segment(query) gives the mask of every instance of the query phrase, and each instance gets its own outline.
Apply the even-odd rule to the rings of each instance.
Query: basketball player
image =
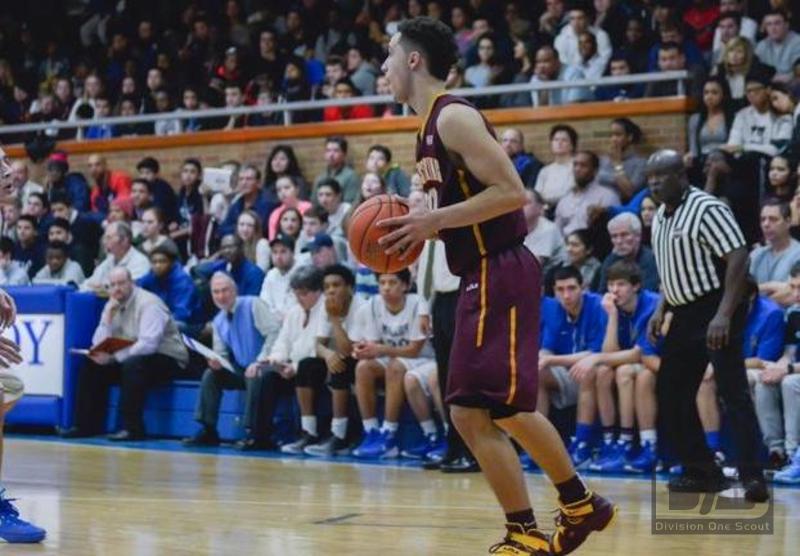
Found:
[[[505,539],[489,549],[491,554],[544,556],[568,554],[582,544],[591,532],[606,529],[616,513],[615,505],[588,490],[574,468],[557,431],[545,417],[536,412],[538,332],[541,268],[535,256],[522,244],[527,231],[522,209],[526,201],[524,188],[509,158],[496,140],[493,130],[474,105],[444,92],[444,80],[456,60],[456,49],[451,30],[443,23],[422,16],[402,23],[388,45],[388,56],[382,67],[397,101],[408,103],[424,121],[417,136],[417,169],[429,198],[429,208],[379,222],[380,226],[393,229],[380,240],[387,254],[401,253],[438,234],[444,242],[450,271],[462,277],[446,402],[451,405],[451,418],[477,459],[507,518]],[[519,460],[507,434],[516,439],[547,474],[558,490],[561,506],[552,538],[539,530],[531,508]]]
[[[18,345],[6,337],[0,337],[0,466],[2,465],[3,445],[3,426],[5,416],[22,396],[24,388],[22,381],[14,375],[3,371],[13,364],[22,363]],[[44,539],[46,534],[44,530],[19,518],[18,512],[9,499],[5,498],[5,489],[0,485],[0,539],[10,543],[37,543]],[[16,201],[16,193],[11,182],[11,169],[2,149],[0,149],[0,204]],[[0,330],[4,330],[15,322],[16,316],[16,308],[13,298],[4,291],[0,289]]]

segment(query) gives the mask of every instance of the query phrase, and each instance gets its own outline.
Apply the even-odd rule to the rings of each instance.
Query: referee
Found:
[[[749,393],[742,351],[743,334],[747,311],[745,289],[748,255],[743,235],[729,208],[715,197],[689,185],[684,168],[682,156],[673,150],[659,150],[648,159],[646,170],[651,193],[661,204],[652,223],[652,245],[662,286],[662,300],[650,323],[648,331],[653,342],[659,337],[667,313],[673,314],[663,343],[661,365],[657,378],[659,434],[674,451],[683,467],[683,474],[670,480],[669,489],[678,492],[719,492],[728,486],[705,441],[696,405],[696,395],[708,363],[713,363],[719,393],[724,402],[737,441],[739,474],[748,502],[765,502],[769,497],[758,455],[760,436],[753,404]]]

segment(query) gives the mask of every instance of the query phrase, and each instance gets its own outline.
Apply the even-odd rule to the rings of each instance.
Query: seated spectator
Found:
[[[331,235],[337,235],[344,237],[343,225],[345,218],[351,211],[352,205],[347,202],[343,202],[341,186],[337,180],[332,178],[327,178],[317,183],[316,201],[320,207],[326,210],[328,226],[326,232]]]
[[[777,148],[773,142],[775,135],[777,118],[770,104],[769,87],[770,82],[768,74],[757,71],[749,73],[746,79],[746,94],[749,105],[737,112],[732,127],[725,149],[733,153],[755,153],[771,157],[777,154]]]
[[[402,115],[403,113],[403,105],[395,102],[389,102],[385,104],[374,105],[375,117],[384,118],[390,118]],[[376,86],[376,95],[385,96],[390,96],[392,93],[388,79],[384,74],[377,77]]]
[[[693,0],[690,6],[686,8],[682,18],[684,23],[688,26],[691,31],[700,50],[706,53],[711,51],[714,35],[714,27],[720,16],[720,6],[715,2],[708,0]]]
[[[46,189],[51,205],[54,198],[60,194],[66,195],[72,206],[79,212],[85,212],[90,209],[89,198],[89,187],[83,174],[76,172],[69,172],[68,158],[66,153],[58,151],[51,154],[46,164]]]
[[[236,235],[242,240],[244,247],[244,251],[246,258],[257,265],[262,271],[266,272],[269,267],[269,241],[263,237],[263,226],[257,214],[250,210],[246,210],[239,215],[236,230]]]
[[[46,226],[50,219],[49,208],[45,194],[41,193],[31,193],[28,197],[27,202],[23,208],[23,215],[31,216],[37,222],[37,232],[41,237],[46,231]]]
[[[601,263],[593,254],[593,246],[588,230],[584,229],[574,231],[566,236],[565,243],[565,252],[560,261],[555,261],[545,276],[545,296],[554,296],[554,281],[555,271],[564,267],[571,266],[579,270],[582,276],[582,286],[587,290],[594,281],[599,271]]]
[[[253,210],[259,217],[262,223],[267,221],[278,203],[270,202],[263,188],[260,170],[254,165],[246,164],[238,171],[238,184],[236,192],[241,195],[231,205],[224,220],[217,231],[220,237],[233,233],[240,214],[245,210]]]
[[[340,80],[347,77],[347,64],[343,57],[336,55],[331,55],[325,60],[325,75],[321,90],[323,97],[330,98],[334,98],[334,85]]]
[[[241,108],[244,104],[244,95],[240,84],[233,82],[229,82],[225,84],[224,91],[225,108]],[[238,115],[230,115],[223,128],[225,130],[229,130],[242,128],[247,125],[247,115],[242,114]]]
[[[110,170],[104,157],[98,154],[91,154],[88,159],[89,174],[92,182],[90,194],[90,204],[92,212],[104,215],[108,212],[110,202],[116,198],[130,197],[131,179],[128,174],[120,170]]]
[[[631,73],[644,73],[649,71],[649,53],[652,43],[651,34],[647,28],[645,23],[641,16],[633,16],[628,19],[626,24],[624,41],[619,49],[619,53],[625,56],[629,61],[631,65]]]
[[[165,119],[154,122],[154,135],[159,136],[175,135],[182,133],[182,120],[177,117],[172,119]],[[154,92],[154,97],[156,112],[161,114],[168,113],[172,113],[174,109],[170,95],[168,91],[164,89],[159,89]]]
[[[727,82],[730,90],[733,110],[738,111],[747,105],[745,90],[746,77],[752,72],[759,73],[764,73],[768,71],[765,65],[761,64],[754,54],[752,44],[739,36],[730,40],[725,46],[719,63],[716,67],[716,73]]]
[[[640,206],[639,216],[642,223],[642,245],[652,249],[651,242],[652,225],[655,214],[657,210],[658,206],[653,198],[649,193],[643,197]]]
[[[133,224],[134,237],[139,237],[141,230],[141,219],[145,210],[153,206],[153,199],[150,182],[141,178],[135,178],[132,182],[130,199],[133,211],[131,217]]]
[[[572,190],[575,184],[573,166],[574,155],[577,148],[578,134],[572,127],[564,124],[557,124],[550,129],[549,137],[551,153],[554,159],[551,163],[545,165],[539,173],[536,180],[535,189],[543,198],[550,212],[554,210],[559,201]]]
[[[651,72],[659,70],[659,54],[662,46],[669,43],[673,43],[678,46],[680,52],[684,55],[687,68],[698,67],[705,67],[705,60],[702,52],[698,47],[696,43],[688,37],[685,27],[676,18],[668,17],[666,19],[656,24],[660,40],[654,45],[650,49],[648,53],[648,62],[647,71]],[[673,0],[662,0],[660,4],[673,4],[671,8],[675,8]],[[659,71],[666,71],[662,69]]]
[[[38,229],[38,224],[35,218],[29,215],[23,214],[19,218],[16,224],[16,232],[17,240],[14,247],[13,255],[13,259],[21,263],[27,270],[29,277],[33,277],[44,264],[44,241],[40,239]]]
[[[323,113],[323,121],[327,122],[357,119],[372,118],[374,115],[372,106],[365,104],[356,104],[358,105],[340,106],[329,106],[324,108]],[[354,85],[350,79],[345,77],[336,82],[333,91],[333,99],[347,99],[361,96],[361,91]]]
[[[776,155],[770,160],[767,178],[767,187],[765,193],[765,197],[770,198],[774,198],[788,205],[794,197],[795,191],[797,187],[798,177],[791,165],[789,160],[786,156]]]
[[[26,266],[13,259],[14,247],[14,243],[9,237],[0,237],[0,285],[5,286],[21,286],[30,284],[30,280]]]
[[[347,52],[346,64],[349,78],[355,87],[365,95],[374,95],[376,79],[380,72],[370,62],[366,50],[358,46],[351,46]]]
[[[278,226],[278,235],[284,235],[291,238],[296,241],[299,237],[303,227],[303,216],[297,208],[288,208],[282,211]]]
[[[780,469],[772,479],[778,483],[797,483],[800,479],[800,459],[797,455],[800,438],[799,420],[797,412],[800,407],[800,380],[797,365],[797,344],[800,337],[799,326],[800,318],[800,265],[796,265],[791,269],[790,286],[792,294],[791,305],[786,312],[786,343],[783,356],[775,363],[767,363],[759,375],[755,388],[755,398],[756,412],[764,439],[769,451],[770,467]],[[789,460],[789,464],[782,468]]]
[[[170,239],[163,242],[150,251],[149,257],[151,268],[149,272],[136,281],[137,285],[145,290],[154,294],[166,305],[179,330],[186,333],[193,331],[198,323],[200,307],[199,297],[193,281],[180,263],[177,247]]]
[[[79,264],[69,258],[69,247],[66,243],[59,241],[52,241],[48,243],[45,254],[46,265],[37,272],[33,279],[33,284],[67,285],[80,286],[86,278]]]
[[[713,52],[719,52],[725,45],[722,35],[726,32],[721,28],[723,25],[723,21],[727,21],[730,26],[732,18],[737,24],[737,35],[748,40],[753,44],[755,44],[758,31],[758,23],[753,19],[744,15],[746,12],[746,2],[743,0],[720,0],[720,10],[721,14],[716,27],[713,40]],[[718,60],[713,62],[716,64]]]
[[[350,203],[354,201],[358,195],[359,187],[359,178],[352,168],[347,162],[348,142],[344,137],[338,136],[334,136],[326,138],[324,157],[325,155],[326,168],[315,180],[311,198],[317,199],[317,189],[324,179],[331,178],[335,179],[339,184],[341,188],[343,201]]]
[[[791,304],[791,292],[788,282],[791,269],[800,259],[800,242],[792,238],[789,231],[791,213],[788,205],[777,200],[767,200],[762,204],[760,222],[765,244],[753,250],[751,254],[749,271],[758,285],[760,293],[785,306]]]
[[[800,56],[800,36],[790,29],[790,17],[786,11],[779,10],[771,10],[763,16],[762,26],[767,36],[756,44],[755,53],[761,62],[775,68],[776,72],[775,80],[779,82],[788,82],[792,76],[794,63]]]
[[[310,189],[309,185],[305,180],[302,175],[296,155],[293,148],[290,145],[280,144],[274,147],[268,156],[264,174],[264,188],[270,201],[277,203],[278,199],[276,187],[277,180],[281,177],[288,176],[292,178],[299,188],[299,197],[304,200],[309,200]]]
[[[599,164],[597,155],[589,151],[579,151],[575,156],[573,163],[573,170],[575,185],[572,190],[559,201],[555,211],[555,222],[564,235],[568,234],[577,229],[586,228],[588,224],[589,212],[590,207],[607,207],[620,204],[620,199],[616,192],[599,184],[596,180]]]
[[[311,203],[299,198],[300,191],[299,186],[291,176],[284,176],[277,179],[276,185],[277,195],[280,205],[274,209],[269,219],[267,230],[267,236],[271,241],[277,234],[279,221],[281,216],[286,209],[292,208],[296,208],[301,214],[306,212],[311,207]]]
[[[165,382],[187,367],[189,356],[176,325],[164,303],[155,295],[136,286],[127,268],[117,266],[109,272],[109,299],[105,306],[98,326],[92,338],[92,345],[97,345],[109,338],[121,338],[135,343],[114,353],[96,352],[82,365],[77,381],[74,426],[62,432],[63,437],[91,436],[103,432],[109,385],[120,383],[120,414],[123,428],[110,436],[108,440],[121,441],[140,440],[144,438],[143,408],[147,391],[157,385]]]
[[[535,46],[534,41],[525,40],[515,36],[514,41],[513,56],[517,69],[511,80],[511,84],[529,83],[533,76],[534,66]],[[529,92],[525,91],[514,93],[507,93],[500,96],[500,107],[506,108],[515,107],[523,107],[531,105],[531,97]]]
[[[599,66],[604,69],[612,55],[612,46],[608,35],[603,29],[591,26],[590,12],[588,6],[576,2],[569,10],[567,15],[569,23],[563,27],[555,39],[554,46],[558,53],[561,63],[567,66],[580,66],[583,62],[584,57],[581,52],[580,39],[581,34],[588,33],[594,37],[595,50],[598,55]]]
[[[554,48],[550,46],[542,46],[536,51],[534,72],[530,82],[535,84],[557,81],[572,81],[585,79],[583,72],[577,67],[561,63]],[[592,96],[590,89],[583,87],[568,88],[532,91],[531,96],[532,105],[536,107],[541,106],[553,106],[581,102],[591,100]]]
[[[145,254],[149,256],[155,248],[169,240],[168,236],[163,233],[166,229],[163,212],[157,207],[150,207],[144,210],[141,220],[141,233],[137,239],[137,248]]]
[[[51,237],[51,232],[48,228],[48,242],[57,239],[70,245],[70,257],[81,265],[85,275],[91,275],[94,269],[96,259],[98,255],[102,233],[100,225],[96,220],[85,214],[81,214],[77,209],[73,208],[69,197],[61,191],[51,197],[51,213],[53,217],[53,224],[61,220],[61,228],[66,232],[64,236],[56,238]]]
[[[210,277],[216,272],[220,271],[228,273],[236,283],[237,289],[241,295],[258,296],[265,277],[264,272],[257,266],[245,257],[243,241],[237,235],[230,234],[223,237],[220,243],[219,260],[200,264],[194,269],[201,277]]]
[[[27,163],[23,160],[14,160],[10,166],[12,184],[15,191],[19,191],[19,195],[23,207],[27,205],[29,195],[33,193],[42,193],[46,191],[42,185],[31,180]]]
[[[754,21],[749,18],[744,18],[740,12],[732,11],[722,13],[716,24],[714,43],[711,59],[711,66],[713,67],[720,63],[726,46],[729,42],[735,38],[742,37],[755,44],[755,36],[756,26]],[[754,24],[753,33],[753,37],[743,37],[742,30],[742,24],[746,19]]]
[[[357,317],[357,330],[354,334],[353,355],[358,362],[355,369],[356,381],[356,395],[364,428],[364,437],[358,447],[353,450],[353,455],[358,458],[369,459],[396,457],[400,455],[398,439],[399,418],[404,400],[404,374],[417,373],[433,361],[433,352],[421,327],[421,316],[429,314],[425,301],[419,295],[407,293],[411,280],[410,271],[404,270],[394,274],[379,274],[380,295],[374,297],[359,310]],[[386,394],[383,426],[379,427],[376,409],[376,383],[381,377],[385,381]]]
[[[184,445],[191,446],[205,445],[212,446],[218,445],[220,440],[216,429],[223,390],[245,390],[247,398],[243,420],[246,436],[235,444],[240,451],[271,450],[278,448],[271,439],[272,425],[279,385],[284,380],[279,373],[265,369],[261,361],[266,361],[276,337],[271,333],[272,326],[271,317],[265,304],[257,297],[239,294],[234,280],[226,273],[218,271],[211,278],[211,291],[214,304],[219,310],[212,323],[213,335],[213,351],[234,365],[235,372],[226,371],[217,359],[207,359],[208,366],[203,375],[194,418],[203,427],[196,435],[184,440]]]
[[[597,292],[604,293],[608,280],[607,274],[611,266],[622,260],[635,263],[639,269],[641,286],[648,291],[659,291],[660,283],[654,255],[651,249],[641,245],[641,236],[642,226],[638,216],[631,213],[625,212],[616,216],[609,221],[607,226],[613,247],[611,252],[602,263],[597,280],[594,285]]]
[[[146,180],[150,185],[150,189],[153,204],[161,209],[168,225],[177,222],[179,218],[178,209],[178,199],[172,186],[166,181],[160,177],[160,164],[155,158],[147,157],[138,162],[136,168],[140,178]]]
[[[540,387],[538,393],[537,410],[547,417],[551,405],[560,409],[578,404],[577,423],[574,439],[569,449],[571,459],[575,465],[585,465],[590,462],[593,446],[593,430],[596,417],[595,371],[586,373],[578,383],[578,377],[572,370],[574,365],[589,355],[601,353],[607,321],[607,317],[602,308],[600,295],[583,291],[581,273],[573,267],[564,267],[555,272],[555,292],[558,303],[549,313],[543,325],[539,362],[539,373]]]
[[[507,72],[506,69],[498,55],[494,39],[491,33],[486,33],[478,37],[475,42],[477,46],[477,62],[465,68],[464,76],[466,81],[471,87],[480,88],[502,83]]]
[[[278,328],[283,322],[285,317],[295,301],[290,286],[292,272],[296,268],[294,252],[295,246],[294,240],[290,237],[278,234],[269,244],[272,267],[267,273],[261,288],[259,296],[266,304]]]
[[[304,454],[325,457],[351,454],[347,440],[350,393],[355,382],[355,370],[357,361],[353,357],[354,344],[358,337],[360,326],[358,318],[365,303],[354,295],[355,277],[347,267],[333,263],[323,270],[323,281],[324,303],[317,333],[316,358],[298,367],[295,383],[302,417],[306,418],[304,430],[310,429],[312,421],[307,418],[314,416],[315,393],[325,386],[331,390],[332,400],[332,416],[330,436],[304,447]],[[315,262],[316,269],[322,267]]]
[[[761,233],[759,227],[759,188],[753,186],[758,183],[758,166],[751,164],[749,160],[744,157],[737,159],[727,151],[718,150],[710,152],[706,157],[703,172],[706,176],[704,190],[722,199],[729,205],[749,245],[756,243],[761,240]]]
[[[327,235],[328,223],[328,216],[326,211],[322,207],[314,206],[303,216],[303,228],[301,233],[296,241],[295,252],[297,266],[312,264],[309,247],[317,235],[321,233]],[[349,247],[345,238],[339,234],[331,236],[337,255],[338,260],[346,261],[348,257],[347,252]]]
[[[137,280],[149,272],[150,264],[146,256],[132,246],[133,236],[129,225],[123,222],[108,223],[102,238],[103,246],[107,254],[105,259],[95,269],[93,273],[81,286],[82,291],[106,292],[111,270],[117,267],[121,267],[127,270],[132,280]]]
[[[114,126],[107,124],[95,124],[88,127],[85,131],[84,138],[89,140],[96,139],[109,139],[115,137],[115,131]],[[94,118],[95,120],[108,118],[112,116],[110,99],[105,96],[101,96],[95,99],[94,106]]]
[[[579,34],[578,39],[578,46],[580,57],[580,61],[576,66],[584,75],[586,79],[600,79],[604,74],[609,61],[602,58],[598,51],[597,39],[591,32],[585,31]]]
[[[555,224],[543,215],[544,204],[542,198],[535,190],[526,189],[527,202],[523,208],[525,216],[528,232],[525,238],[524,243],[533,254],[537,256],[544,271],[563,258],[565,253],[565,247],[563,237]]]
[[[800,114],[800,104],[795,96],[785,84],[772,82],[770,86],[770,104],[776,116],[773,143],[780,154],[793,153],[799,149],[795,141],[800,139],[800,132],[797,128],[797,119]]]
[[[177,243],[183,254],[188,252],[188,246],[184,246],[184,242],[191,236],[191,223],[193,217],[204,215],[206,202],[201,191],[202,181],[202,165],[198,159],[188,158],[183,161],[180,174],[180,187],[177,199],[178,221],[169,224],[170,238]]]
[[[689,148],[684,158],[687,167],[693,170],[690,176],[696,180],[705,163],[705,157],[710,153],[726,144],[733,122],[733,112],[731,108],[731,94],[726,80],[719,76],[708,77],[703,85],[702,102],[698,110],[689,117],[687,134]]]
[[[600,157],[600,166],[597,178],[599,184],[613,189],[618,192],[623,202],[628,201],[647,185],[644,170],[646,159],[638,153],[636,148],[642,141],[643,136],[641,128],[628,118],[623,117],[612,120],[610,127],[610,143],[609,154]]]
[[[641,98],[644,94],[644,84],[638,83],[637,84],[619,85],[608,85],[595,88],[595,98],[598,100],[611,101],[621,101],[632,99]],[[613,77],[627,76],[633,74],[633,68],[630,60],[625,54],[620,53],[613,55],[609,63],[608,70],[605,75]]]
[[[312,263],[315,267],[324,270],[329,266],[340,263],[338,252],[334,241],[331,236],[326,233],[320,233],[306,246],[311,255]]]
[[[287,102],[312,100],[312,85],[309,81],[306,62],[303,58],[295,56],[290,56],[287,60],[284,72],[284,76],[279,96],[283,98]],[[313,110],[301,110],[292,113],[292,123],[305,123],[319,120],[317,111]]]
[[[559,32],[568,22],[568,15],[565,6],[564,0],[556,0],[546,3],[545,9],[538,21],[538,29],[539,33],[555,38]]]
[[[365,171],[379,174],[383,179],[389,192],[403,197],[407,197],[410,191],[410,178],[400,167],[396,162],[392,164],[392,153],[390,149],[383,145],[374,145],[369,148],[365,165]]]
[[[501,136],[500,141],[502,147],[513,163],[525,187],[529,189],[534,189],[540,172],[543,166],[541,162],[531,153],[525,151],[524,135],[519,129],[509,128],[504,131]]]
[[[658,46],[657,67],[658,71],[663,72],[687,70],[689,74],[687,86],[685,94],[691,98],[700,98],[702,94],[702,84],[706,76],[704,67],[700,63],[689,65],[682,46],[675,42],[663,42]],[[679,92],[679,85],[677,81],[656,81],[646,84],[644,97],[654,97],[677,96]]]

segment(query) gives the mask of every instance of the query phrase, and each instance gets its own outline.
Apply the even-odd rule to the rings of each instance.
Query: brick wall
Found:
[[[177,183],[180,164],[186,157],[197,157],[207,166],[215,166],[229,159],[252,162],[263,168],[270,149],[280,143],[287,143],[295,149],[306,178],[311,180],[323,170],[324,162],[322,158],[325,132],[313,137],[245,140],[238,142],[221,142],[217,144],[181,145],[174,141],[168,146],[159,145],[155,147],[112,150],[104,153],[112,168],[120,168],[135,173],[135,165],[143,156],[153,156],[160,161],[164,177],[173,183]],[[526,146],[545,162],[549,161],[548,136],[549,127],[557,123],[568,122],[576,128],[580,136],[580,148],[592,149],[601,154],[608,149],[609,122],[620,114],[619,106],[614,106],[613,114],[603,114],[603,110],[594,110],[574,118],[554,115],[553,119],[517,120],[500,110],[489,115],[499,132],[512,125],[521,129],[526,136]],[[391,148],[395,160],[408,170],[413,167],[414,145],[414,131],[407,121],[403,125],[368,133],[351,126],[352,133],[345,133],[350,143],[350,158],[357,170],[362,171],[367,149],[373,144],[382,143]],[[645,153],[661,147],[683,149],[685,145],[686,113],[672,109],[667,113],[650,113],[630,116],[644,131],[645,142],[640,149]],[[71,169],[85,171],[89,153],[85,143],[69,155]],[[43,168],[41,163],[31,170],[34,178],[42,176]],[[67,143],[65,149],[72,151]]]

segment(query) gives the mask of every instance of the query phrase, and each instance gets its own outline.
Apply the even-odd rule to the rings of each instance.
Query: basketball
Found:
[[[357,208],[350,219],[348,237],[350,247],[356,259],[361,263],[378,273],[392,273],[397,272],[409,266],[419,257],[423,247],[422,243],[415,246],[412,252],[407,254],[404,259],[400,260],[400,252],[389,256],[385,252],[385,248],[378,243],[379,239],[392,230],[388,228],[379,228],[375,225],[382,220],[408,214],[409,208],[406,204],[388,195],[384,194],[369,199]]]

